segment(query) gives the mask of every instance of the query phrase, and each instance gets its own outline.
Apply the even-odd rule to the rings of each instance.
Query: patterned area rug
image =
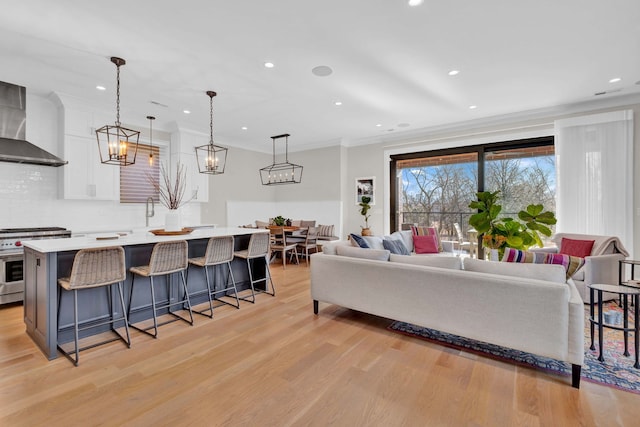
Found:
[[[597,330],[595,330],[595,351],[590,350],[591,341],[590,336],[589,307],[585,305],[585,363],[582,368],[581,376],[584,380],[616,388],[634,393],[640,394],[640,370],[633,367],[635,360],[633,336],[629,336],[629,357],[623,356],[624,344],[622,332],[605,328],[604,333],[605,344],[604,353],[605,362],[601,362],[597,360],[599,352]],[[390,325],[389,329],[403,334],[416,337],[441,344],[453,348],[501,360],[505,360],[535,369],[540,369],[571,377],[571,364],[548,358],[466,338],[402,322],[395,321]],[[614,301],[605,304],[604,313],[609,310],[622,311]],[[631,313],[629,325],[633,324],[633,317]]]

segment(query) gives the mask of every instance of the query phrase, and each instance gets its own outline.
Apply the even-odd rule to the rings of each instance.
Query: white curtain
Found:
[[[625,110],[559,120],[555,121],[555,143],[557,178],[557,232],[566,232],[618,236],[628,251],[633,252],[633,110]]]

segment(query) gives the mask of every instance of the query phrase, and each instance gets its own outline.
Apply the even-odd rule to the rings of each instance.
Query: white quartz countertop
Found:
[[[150,244],[167,241],[180,240],[205,239],[210,237],[232,235],[246,235],[261,232],[270,232],[266,229],[257,229],[230,227],[218,227],[216,228],[203,228],[195,229],[189,234],[173,236],[157,236],[148,231],[135,232],[124,236],[120,236],[115,233],[108,233],[90,234],[78,237],[24,241],[23,246],[42,253],[71,251],[89,248],[95,248],[113,246],[124,246],[146,244]]]

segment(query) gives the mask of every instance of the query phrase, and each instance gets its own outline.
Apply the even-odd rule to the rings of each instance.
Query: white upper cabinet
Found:
[[[65,199],[94,200],[119,200],[119,167],[111,165],[103,165],[100,160],[96,138],[79,137],[70,135],[64,135],[64,158],[68,161],[63,170],[64,179],[63,194]]]

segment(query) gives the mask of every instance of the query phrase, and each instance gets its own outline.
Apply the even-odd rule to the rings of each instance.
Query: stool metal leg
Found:
[[[123,289],[122,282],[118,282],[118,289],[121,305],[123,311],[124,325],[126,336],[126,343],[129,349],[131,346],[131,342],[129,329],[128,324],[128,319],[124,299],[124,294]],[[113,323],[111,327],[115,330]]]

